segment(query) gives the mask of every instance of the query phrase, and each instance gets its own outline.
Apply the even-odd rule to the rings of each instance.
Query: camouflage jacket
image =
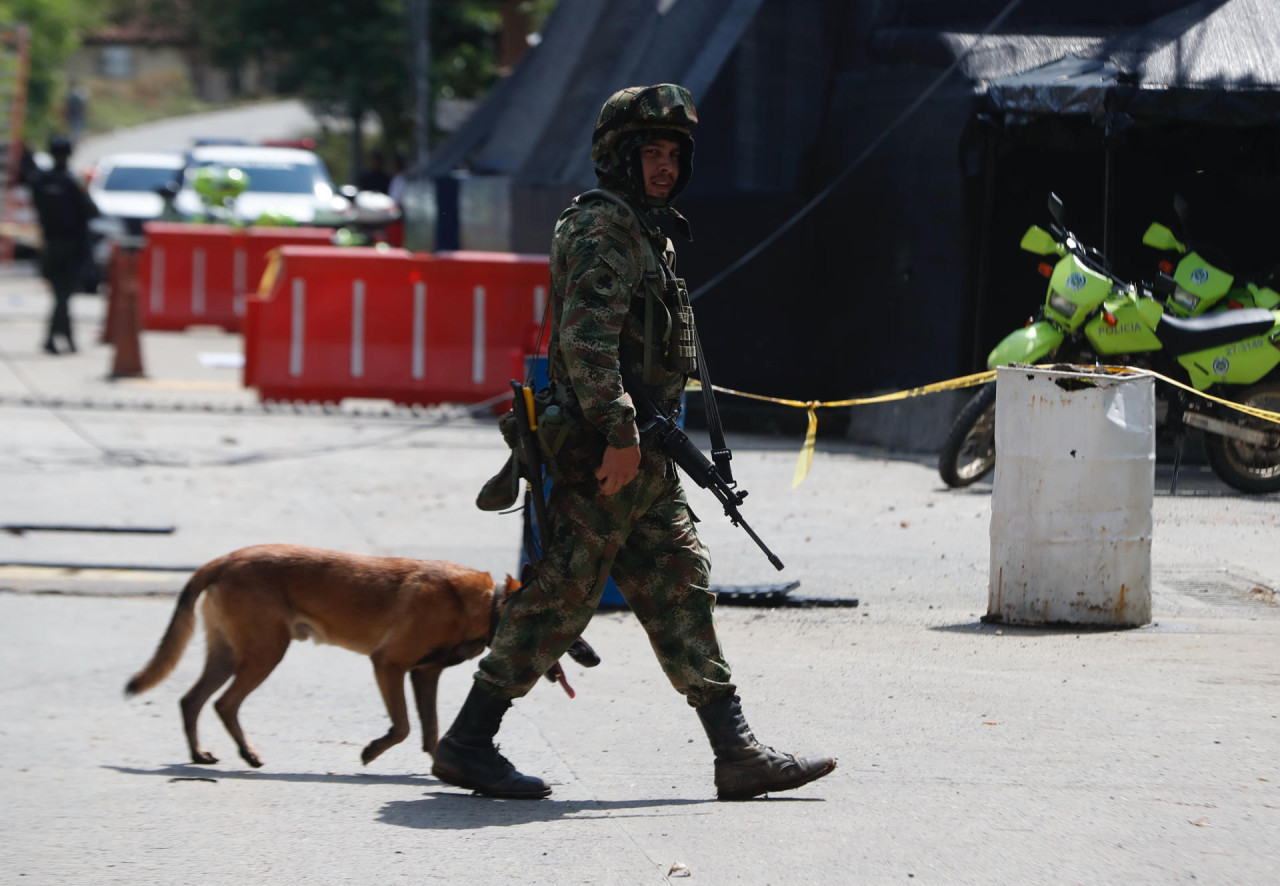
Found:
[[[674,252],[648,213],[626,199],[626,207],[599,195],[587,195],[564,211],[557,222],[551,249],[549,375],[552,381],[570,386],[586,418],[603,434],[610,445],[621,448],[639,443],[633,403],[623,386],[621,368],[624,362],[635,377],[642,378],[644,361],[646,292],[654,298],[650,375],[645,384],[650,396],[663,404],[680,399],[687,376],[664,366],[665,342],[671,330],[670,310],[664,304],[662,263],[674,265]]]

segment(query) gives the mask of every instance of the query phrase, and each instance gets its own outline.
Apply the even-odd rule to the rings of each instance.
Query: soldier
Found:
[[[31,186],[32,195],[42,232],[41,270],[51,287],[54,299],[44,350],[52,354],[59,353],[54,338],[62,337],[70,351],[76,351],[69,309],[71,296],[81,285],[91,258],[88,222],[99,214],[97,208],[69,171],[68,164],[72,149],[70,141],[61,135],[51,139],[49,151],[54,161],[54,169],[34,175]]]
[[[640,447],[634,407],[621,379],[624,364],[663,408],[677,408],[689,372],[696,368],[691,313],[682,282],[674,279],[672,243],[660,233],[654,216],[665,212],[685,237],[689,226],[670,205],[690,178],[696,112],[689,91],[672,83],[619,90],[603,105],[593,134],[592,153],[600,187],[578,197],[557,221],[551,252],[549,373],[559,412],[573,421],[548,468],[556,479],[548,504],[551,540],[534,577],[507,603],[463,709],[434,752],[433,774],[445,782],[494,797],[538,799],[552,793],[543,779],[521,773],[494,748],[493,740],[513,699],[524,696],[588,625],[610,574],[647,633],[665,674],[700,717],[713,749],[718,799],[736,800],[801,786],[834,770],[833,758],[799,759],[758,744],[748,727],[714,629],[709,554],[700,541],[674,465],[662,452]],[[514,493],[489,501],[496,488],[514,489],[501,472],[481,491],[480,507],[495,510],[514,500]]]

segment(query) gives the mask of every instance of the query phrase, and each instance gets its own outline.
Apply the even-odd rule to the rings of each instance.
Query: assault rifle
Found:
[[[736,489],[720,475],[715,466],[697,447],[669,416],[663,413],[639,381],[630,371],[624,370],[622,374],[626,390],[630,393],[637,413],[637,424],[642,446],[652,444],[669,456],[697,485],[712,492],[722,505],[725,513],[733,525],[742,527],[764,553],[774,567],[781,572],[785,565],[765,544],[740,514],[738,507],[748,494],[746,490]]]

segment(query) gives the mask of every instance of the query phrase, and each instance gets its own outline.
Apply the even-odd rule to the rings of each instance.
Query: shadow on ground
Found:
[[[455,792],[440,791],[429,794],[425,799],[416,801],[393,801],[385,804],[379,814],[379,821],[396,826],[432,830],[469,830],[492,826],[516,826],[533,823],[544,823],[568,819],[667,817],[683,808],[719,805],[714,798],[640,798],[621,800],[558,800],[553,797],[536,801],[498,800]],[[822,798],[788,797],[749,800],[753,803],[823,803]],[[696,814],[711,814],[711,809],[697,809]]]

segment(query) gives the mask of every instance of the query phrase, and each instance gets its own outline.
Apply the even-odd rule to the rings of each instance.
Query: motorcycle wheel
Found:
[[[1280,425],[1232,412],[1232,417],[1244,425],[1268,433],[1271,439],[1269,444],[1259,445],[1208,433],[1205,439],[1206,457],[1215,475],[1228,485],[1243,492],[1256,494],[1280,491]],[[1245,405],[1280,413],[1280,382],[1269,382],[1248,388],[1235,400]]]
[[[988,384],[979,390],[958,414],[942,447],[939,460],[939,472],[942,479],[949,487],[958,488],[969,486],[983,477],[993,469],[995,464],[995,414],[996,384]]]

